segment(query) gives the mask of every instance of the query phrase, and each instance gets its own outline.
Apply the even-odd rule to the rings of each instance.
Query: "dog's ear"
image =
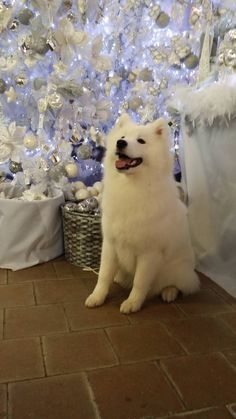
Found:
[[[160,137],[168,133],[168,126],[167,121],[163,118],[159,118],[151,124],[154,131],[157,137]]]
[[[116,126],[120,128],[127,124],[127,123],[131,123],[132,121],[130,117],[127,113],[123,113],[117,120],[116,122]]]

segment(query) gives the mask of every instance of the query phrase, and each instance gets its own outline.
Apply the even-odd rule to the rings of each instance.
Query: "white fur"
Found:
[[[126,113],[120,119],[108,137],[107,151],[104,163],[105,172],[102,205],[102,212],[103,242],[101,264],[98,281],[93,293],[88,297],[85,304],[89,307],[99,306],[103,303],[109,291],[109,287],[114,280],[123,285],[132,287],[129,297],[121,304],[121,312],[125,313],[134,312],[140,309],[146,298],[155,295],[161,294],[164,300],[168,302],[175,300],[179,290],[186,294],[194,292],[199,288],[199,280],[194,271],[194,260],[188,230],[186,208],[180,201],[175,182],[172,175],[172,156],[169,150],[168,128],[166,123],[162,118],[145,126],[134,124]],[[143,157],[143,164],[124,172],[118,171],[115,166],[116,156],[116,143],[123,135],[128,143],[125,153],[131,158]],[[137,142],[138,137],[144,139],[147,143],[142,145]]]

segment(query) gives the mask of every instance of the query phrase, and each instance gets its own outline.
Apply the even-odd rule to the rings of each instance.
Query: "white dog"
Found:
[[[189,236],[186,212],[186,208],[180,200],[172,173],[173,159],[170,149],[168,130],[168,126],[162,118],[145,126],[134,124],[127,114],[123,114],[108,137],[107,151],[104,163],[104,188],[102,202],[102,214],[103,244],[100,270],[97,284],[93,292],[87,299],[85,303],[87,307],[94,307],[103,304],[112,282],[115,281],[125,286],[130,285],[132,289],[128,298],[121,304],[120,311],[124,313],[136,312],[140,309],[146,298],[160,294],[164,301],[171,302],[177,297],[178,291],[187,294],[195,292],[199,287],[199,281],[194,269],[194,259]]]

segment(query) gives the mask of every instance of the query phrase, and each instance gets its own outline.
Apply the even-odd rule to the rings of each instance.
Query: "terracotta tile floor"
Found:
[[[119,305],[128,293],[117,286],[112,287],[109,299],[103,307],[91,310],[84,307],[84,301],[96,282],[96,275],[68,264],[63,257],[48,263],[17,272],[0,270],[0,419],[155,419],[159,418],[212,419],[228,419],[236,417],[236,300],[210,280],[202,276],[202,289],[198,294],[184,299],[179,297],[175,304],[167,304],[158,299],[148,303],[139,313],[126,316],[119,313]]]

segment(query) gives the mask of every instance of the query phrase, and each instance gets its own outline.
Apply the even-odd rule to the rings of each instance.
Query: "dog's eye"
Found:
[[[141,144],[145,144],[146,143],[143,139],[139,138],[138,140],[137,138],[137,142],[139,142]]]

